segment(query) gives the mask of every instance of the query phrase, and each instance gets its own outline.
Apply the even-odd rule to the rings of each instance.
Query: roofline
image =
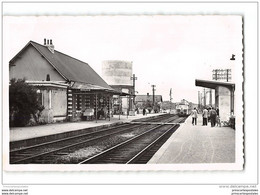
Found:
[[[148,100],[147,95],[135,95],[135,99],[136,97],[135,101],[140,102],[142,102]],[[156,97],[160,97],[159,98],[159,101],[163,102],[163,100],[162,95],[154,95]],[[141,96],[145,98],[147,99],[145,100],[141,99],[140,101],[136,100],[138,99],[137,96],[141,97],[139,96]],[[153,95],[149,95],[149,97],[150,97],[154,96]],[[150,99],[152,98],[148,98]],[[158,99],[158,98],[157,98],[157,99]]]
[[[97,73],[88,63],[78,59],[62,52],[55,50],[54,51],[66,56],[73,59],[78,61],[84,64],[89,66],[104,82],[109,86],[107,82],[98,74]],[[77,81],[71,80],[67,78],[59,71],[58,70],[53,64],[46,59],[61,75],[62,76],[66,79],[64,80],[70,81],[79,82],[81,81]],[[45,46],[33,41],[29,41],[34,43],[37,44],[38,44],[42,46]],[[88,84],[90,84],[97,85],[92,83],[87,83]],[[38,51],[46,58],[39,50]],[[86,82],[82,82],[80,83],[84,83]]]
[[[148,96],[146,95],[135,95],[138,96]],[[161,95],[153,95],[156,96],[163,96]],[[149,94],[149,96],[154,96],[151,94]]]
[[[108,86],[115,87],[124,87],[133,88],[133,85],[110,85]]]
[[[106,88],[92,83],[87,83],[79,81],[71,80],[69,81],[74,82],[73,86],[76,82],[77,83],[88,84],[98,86],[104,88]],[[114,89],[108,85],[110,88],[111,89],[107,88],[105,89],[112,90],[116,90]]]
[[[75,83],[79,83],[84,85],[84,84],[96,86],[101,87],[100,89],[89,89],[86,91],[104,91],[112,93],[114,93],[114,95],[124,95],[122,96],[131,95],[129,94],[124,92],[118,91],[115,89],[114,89],[109,86],[111,88],[108,88],[97,85],[89,83],[80,82],[76,81],[72,81],[74,82],[72,86],[70,86],[73,90],[73,86]]]
[[[207,80],[199,79],[195,79],[196,81],[205,82],[211,83],[222,84],[231,85],[235,85],[235,83],[227,82],[220,81],[214,80]]]
[[[61,82],[49,81],[26,81],[26,83],[27,83],[34,86],[38,86],[51,87],[66,88],[68,87],[68,84],[60,83]]]
[[[68,82],[72,82],[71,81],[75,82],[79,82],[81,81],[75,81],[68,78],[64,75],[61,72],[54,64],[50,62],[44,54],[33,45],[33,44],[37,44],[43,47],[45,47],[45,46],[34,41],[30,40],[14,57],[9,61],[9,64],[17,58],[20,54],[21,53],[31,44],[45,59],[63,78]],[[54,51],[66,56],[73,59],[78,61],[88,66],[103,80],[111,89],[108,90],[115,90],[111,87],[110,86],[106,81],[98,74],[96,72],[89,64],[78,59],[66,54],[56,50],[54,50]],[[97,84],[89,83],[81,82],[81,83],[96,85]]]
[[[137,98],[137,96],[142,97],[140,96],[144,97],[147,97],[147,95],[135,95]],[[163,101],[162,95],[154,95],[156,97],[160,97]],[[149,98],[150,97],[154,96],[151,94],[149,94]]]
[[[11,62],[14,61],[15,57],[16,59],[18,55],[24,51],[27,46],[32,42],[30,41],[16,54],[9,62],[9,66]]]
[[[206,87],[204,86],[198,85],[198,82],[212,84],[210,85],[222,86],[235,89],[235,83],[226,82],[218,81],[207,80],[195,79],[195,86],[197,86]],[[209,86],[206,88],[210,88],[215,89],[215,87],[211,87]]]
[[[16,57],[17,59],[17,55],[18,56],[30,45],[31,45],[40,53],[53,68],[67,81],[71,81],[63,75],[58,69],[58,68],[53,65],[46,57],[43,53],[38,50],[32,43],[38,44],[42,46],[45,46],[43,45],[42,45],[31,40],[15,55],[9,62],[9,66],[11,62],[15,60]]]
[[[102,87],[102,86],[95,84],[88,82],[90,83],[83,82],[81,81],[69,80],[71,82],[75,82],[79,83],[86,84],[94,85]],[[112,88],[112,86],[110,90],[114,89]],[[110,87],[109,84],[108,86]],[[105,88],[104,86],[103,88]],[[108,87],[107,89],[109,89]],[[102,78],[101,77],[101,79],[102,79]]]
[[[88,63],[78,59],[62,52],[55,50],[54,51],[66,56],[73,59],[78,61],[84,64],[89,66],[102,80],[109,86],[104,80],[104,79],[101,78],[103,77],[100,77],[100,75],[96,73],[96,72]],[[58,70],[54,65],[46,59],[55,69],[57,69],[58,72],[68,81],[70,81],[79,82],[81,81],[77,81],[71,80],[67,78],[59,71]],[[36,42],[32,41],[30,41],[30,42],[40,45],[44,47],[44,45],[42,45]],[[46,58],[39,50],[38,51]],[[87,84],[91,84],[95,85],[96,84],[90,83]],[[85,82],[81,82],[82,83],[83,83]]]

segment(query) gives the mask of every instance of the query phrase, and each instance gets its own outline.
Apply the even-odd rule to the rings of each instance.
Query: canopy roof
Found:
[[[196,79],[195,81],[195,85],[198,86],[207,88],[216,89],[216,87],[220,86],[227,87],[227,88],[235,90],[235,84],[233,83],[228,82],[214,81],[204,80]]]

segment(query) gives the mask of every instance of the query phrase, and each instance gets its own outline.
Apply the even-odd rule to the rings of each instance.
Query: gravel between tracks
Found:
[[[115,145],[127,140],[128,139],[142,133],[142,132],[147,131],[147,127],[143,127],[133,131],[121,134],[115,135],[111,137],[104,140],[101,140],[97,143],[96,143],[89,145],[84,146],[79,149],[76,149],[68,154],[67,155],[57,156],[54,157],[51,163],[56,164],[62,164],[60,163],[67,164],[74,164],[79,162],[85,159],[101,152]]]

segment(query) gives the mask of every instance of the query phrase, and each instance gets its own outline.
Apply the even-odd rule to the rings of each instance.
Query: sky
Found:
[[[164,101],[169,100],[169,92],[172,87],[172,101],[177,102],[183,99],[196,103],[198,102],[198,91],[202,91],[202,87],[195,87],[195,79],[201,79],[212,80],[212,70],[218,68],[232,70],[232,82],[235,82],[237,77],[242,76],[236,74],[238,66],[236,64],[242,62],[242,18],[239,16],[205,16],[199,15],[193,16],[169,15],[159,16],[161,15],[147,16],[141,16],[21,16],[17,17],[9,16],[4,16],[3,23],[3,63],[7,65],[10,59],[14,56],[31,40],[43,44],[44,38],[52,39],[56,50],[88,63],[101,77],[102,73],[102,61],[107,60],[124,60],[133,62],[133,73],[137,76],[136,85],[136,90],[140,96],[148,93],[152,94],[152,89],[151,85],[156,85],[155,95],[162,95]],[[229,61],[233,53],[237,56],[235,61]]]

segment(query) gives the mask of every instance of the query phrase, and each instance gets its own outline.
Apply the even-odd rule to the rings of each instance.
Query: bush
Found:
[[[25,79],[11,79],[9,89],[9,104],[10,122],[10,126],[26,126],[29,122],[32,117],[33,117],[36,123],[38,123],[40,115],[44,108],[43,106],[39,104],[37,96],[36,88],[30,85],[25,82]]]

